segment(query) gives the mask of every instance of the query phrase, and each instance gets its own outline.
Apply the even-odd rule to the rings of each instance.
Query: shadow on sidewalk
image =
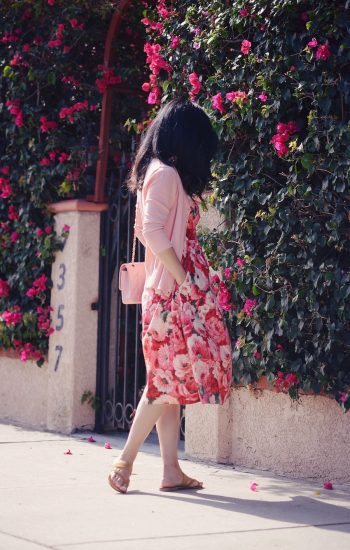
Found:
[[[296,496],[292,497],[287,501],[271,502],[230,497],[214,494],[206,494],[201,491],[191,491],[191,496],[189,496],[189,491],[184,491],[186,498],[183,498],[178,492],[177,495],[151,493],[135,490],[130,490],[128,494],[135,494],[155,497],[166,498],[178,502],[196,504],[199,506],[207,506],[227,511],[231,511],[272,520],[298,524],[294,527],[300,527],[311,526],[329,530],[350,533],[350,512],[349,508],[337,505],[330,504],[311,498],[303,496]],[[256,531],[267,530],[270,528],[257,528]],[[253,527],[242,531],[254,531]],[[235,528],[235,533],[240,531]],[[314,520],[317,516],[317,522]],[[276,529],[275,526],[270,529]]]

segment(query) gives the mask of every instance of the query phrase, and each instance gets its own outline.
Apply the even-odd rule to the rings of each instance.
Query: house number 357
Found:
[[[65,307],[63,303],[58,304],[57,317],[56,331],[61,331],[64,326],[64,317],[63,312]],[[59,273],[58,277],[59,281],[56,288],[60,291],[64,289],[65,283],[66,267],[64,263],[59,264]],[[58,368],[59,364],[63,351],[63,345],[56,345],[55,349],[58,353],[54,369],[56,371]]]

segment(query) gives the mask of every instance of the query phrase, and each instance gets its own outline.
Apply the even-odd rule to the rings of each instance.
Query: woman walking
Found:
[[[207,260],[196,236],[196,226],[200,217],[199,208],[193,197],[200,197],[210,179],[210,164],[217,148],[217,137],[205,112],[197,105],[181,100],[172,100],[162,108],[148,129],[136,155],[129,183],[129,190],[137,194],[135,229],[136,235],[145,247],[146,280],[142,298],[142,344],[147,374],[147,384],[138,406],[126,444],[108,477],[111,486],[122,494],[127,491],[133,464],[140,447],[156,424],[163,464],[163,476],[159,490],[203,489],[203,483],[186,475],[180,468],[177,451],[180,425],[180,405],[196,403],[223,404],[229,395],[231,378],[232,352],[229,334],[216,298]]]

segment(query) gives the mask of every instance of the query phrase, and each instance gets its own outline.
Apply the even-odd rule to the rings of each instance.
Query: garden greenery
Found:
[[[141,22],[141,6],[129,14],[114,45],[118,61],[118,71],[103,66],[104,46],[115,3],[107,1],[79,0],[70,3],[64,0],[5,1],[0,5],[0,116],[1,132],[0,155],[0,348],[15,349],[22,362],[32,358],[40,367],[47,357],[49,334],[53,331],[50,306],[51,266],[57,250],[62,250],[69,235],[69,226],[63,226],[62,235],[56,235],[53,216],[48,207],[49,203],[68,198],[83,198],[93,193],[94,187],[102,98],[107,86],[122,87],[131,82],[139,93],[142,84],[144,31]],[[127,146],[129,152],[130,137],[123,124],[134,108],[132,94],[125,96],[115,94],[108,173],[123,159],[130,163],[123,153]]]
[[[214,182],[211,200],[224,216],[226,223],[215,231],[202,236],[202,243],[213,267],[222,269],[223,280],[218,283],[219,299],[229,321],[234,348],[233,371],[236,383],[255,383],[263,374],[280,390],[288,391],[292,398],[297,398],[300,389],[333,395],[345,411],[350,408],[350,203],[349,186],[350,164],[350,2],[337,0],[266,0],[246,1],[201,0],[161,2],[144,12],[143,22],[149,33],[145,49],[151,77],[142,87],[149,93],[148,102],[155,105],[179,95],[189,96],[208,111],[222,140],[220,152],[213,167]]]

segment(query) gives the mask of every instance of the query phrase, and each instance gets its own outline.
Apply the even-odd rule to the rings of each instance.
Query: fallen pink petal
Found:
[[[106,441],[104,447],[107,449],[112,449],[112,446],[111,446],[109,441]]]
[[[258,492],[257,486],[259,485],[255,482],[253,482],[252,484],[251,482],[250,488],[251,490],[256,492],[257,490]]]
[[[87,440],[88,442],[92,442],[92,443],[97,441],[92,437],[94,436],[90,436]]]
[[[331,481],[327,480],[328,481],[324,481],[323,485],[325,489],[330,490],[334,489],[333,488],[333,485]]]
[[[64,454],[71,455],[72,455],[72,453],[69,448],[68,450],[64,452]]]

